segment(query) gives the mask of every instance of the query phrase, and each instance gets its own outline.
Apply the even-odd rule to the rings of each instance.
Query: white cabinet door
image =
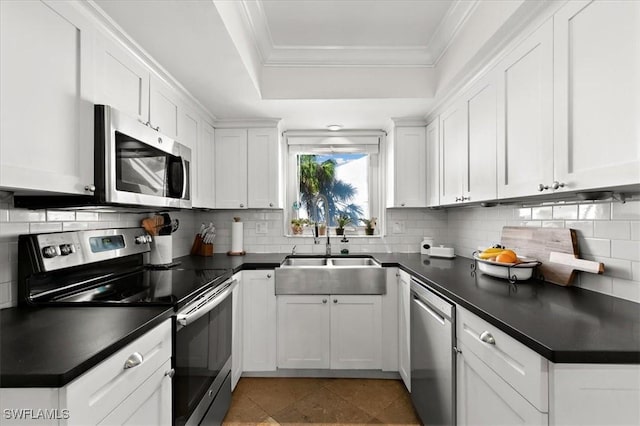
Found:
[[[363,295],[331,295],[331,369],[381,369],[381,296]]]
[[[551,185],[553,176],[553,21],[548,20],[523,42],[510,52],[498,66],[499,77],[498,82],[498,198],[505,198],[539,194],[538,185]]]
[[[234,389],[242,374],[243,370],[243,317],[244,313],[243,308],[243,292],[244,288],[242,283],[241,274],[240,273],[233,277],[238,280],[239,284],[234,289],[232,293],[232,309],[233,313],[232,328],[232,363],[231,380],[232,390]]]
[[[479,82],[469,93],[465,98],[467,114],[467,131],[466,149],[463,150],[463,154],[467,160],[467,168],[463,172],[463,200],[472,202],[497,199],[497,179],[496,160],[497,138],[497,97],[496,84],[492,73]]]
[[[554,42],[555,180],[565,184],[565,190],[579,190],[640,183],[640,1],[570,1],[554,17]]]
[[[539,411],[498,376],[462,343],[458,342],[458,346],[463,352],[457,355],[457,424],[463,426],[467,425],[471,426],[522,425],[540,426],[548,424],[548,415]]]
[[[463,183],[463,176],[468,164],[466,153],[467,127],[467,116],[465,102],[460,101],[451,106],[440,115],[440,204],[445,205],[460,202],[462,197]]]
[[[171,361],[167,360],[163,366],[161,367],[105,418],[100,423],[100,425],[129,425],[134,426],[151,425],[168,425],[172,423],[172,383],[171,379],[167,373],[171,368]],[[68,424],[73,424],[73,416],[70,412],[71,417]]]
[[[109,36],[101,34],[97,37],[96,54],[96,103],[109,105],[130,116],[138,118],[141,122],[146,123],[149,118],[149,96],[150,74],[146,66],[117,42]]]
[[[243,371],[272,371],[276,369],[276,358],[277,330],[276,317],[277,305],[275,293],[274,271],[270,270],[250,270],[242,272],[243,300]]]
[[[0,1],[0,187],[16,189],[29,189],[77,194],[85,194],[85,186],[93,184],[93,51],[93,25],[69,3],[65,2],[15,1]]]
[[[247,169],[247,129],[216,129],[215,135],[214,154],[215,191],[216,208],[225,209],[234,209],[247,208],[247,184],[248,180]]]
[[[251,208],[282,208],[280,177],[280,144],[277,128],[252,128],[248,130],[248,207]]]
[[[205,121],[202,121],[200,126],[201,132],[196,149],[197,157],[192,156],[192,176],[194,176],[195,186],[192,185],[193,191],[193,206],[204,208],[215,208],[214,179],[214,144],[215,130],[213,126]]]
[[[395,136],[393,153],[394,159],[393,169],[394,189],[394,207],[425,207],[427,193],[426,186],[427,182],[426,175],[426,144],[425,127],[397,127],[395,130]]]
[[[178,139],[179,133],[180,110],[181,108],[177,92],[166,83],[152,74],[150,82],[149,115],[149,124],[163,134],[174,139]]]
[[[331,337],[330,322],[331,311],[329,301],[330,295],[296,295],[294,296],[277,296],[277,308],[278,364],[278,368],[330,368]]]
[[[399,271],[398,281],[399,289],[398,307],[399,321],[399,328],[398,332],[399,340],[399,373],[407,389],[411,392],[411,387],[410,340],[410,277],[405,271]]]
[[[440,151],[439,146],[440,142],[439,135],[439,120],[438,118],[426,127],[426,151],[427,159],[426,165],[427,187],[427,206],[431,207],[440,205]]]

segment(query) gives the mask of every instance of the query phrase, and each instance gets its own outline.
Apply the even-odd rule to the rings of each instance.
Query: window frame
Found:
[[[363,137],[377,137],[377,152],[368,152],[369,214],[377,219],[375,235],[365,235],[364,230],[365,226],[361,222],[357,224],[352,224],[346,227],[346,233],[349,238],[354,237],[379,238],[383,237],[385,228],[384,224],[385,202],[383,193],[384,183],[384,174],[382,169],[384,162],[386,132],[378,130],[368,131],[357,131],[344,130],[335,132],[319,131],[284,131],[285,147],[283,154],[285,158],[285,181],[286,185],[285,194],[284,233],[285,237],[308,238],[313,236],[308,231],[301,235],[292,235],[290,223],[293,216],[293,201],[299,201],[299,182],[297,157],[303,150],[299,145],[310,145],[310,154],[323,155],[318,152],[313,152],[312,149],[328,145],[326,141],[335,138],[340,138],[340,146],[362,146],[358,142]],[[289,138],[306,138],[305,143],[297,144]],[[315,144],[311,141],[315,138],[324,142]],[[348,139],[351,143],[343,142]]]

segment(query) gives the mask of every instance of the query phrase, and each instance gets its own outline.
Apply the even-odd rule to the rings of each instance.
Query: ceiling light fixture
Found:
[[[336,124],[332,124],[327,126],[327,129],[331,131],[337,131],[342,129],[343,127],[342,125]]]

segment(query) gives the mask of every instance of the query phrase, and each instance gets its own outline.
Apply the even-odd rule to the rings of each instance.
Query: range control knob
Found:
[[[42,253],[45,258],[52,258],[57,256],[58,254],[58,250],[56,246],[47,246],[42,249]]]
[[[136,244],[140,244],[151,243],[152,241],[152,237],[149,235],[140,235],[135,237],[135,242]]]
[[[60,253],[62,256],[66,256],[76,251],[73,245],[71,244],[62,244],[59,246],[60,252]]]

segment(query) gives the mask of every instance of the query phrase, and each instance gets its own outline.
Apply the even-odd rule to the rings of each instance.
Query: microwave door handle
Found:
[[[182,166],[183,170],[183,186],[182,190],[181,199],[185,199],[187,195],[188,188],[190,180],[188,163],[185,159],[184,157],[181,157]]]

